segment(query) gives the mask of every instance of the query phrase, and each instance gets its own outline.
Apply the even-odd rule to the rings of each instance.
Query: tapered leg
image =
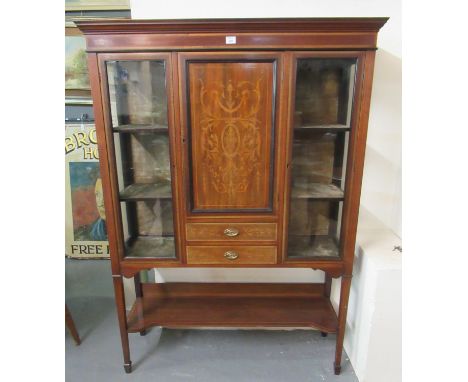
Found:
[[[352,275],[343,275],[341,281],[341,287],[339,308],[338,321],[338,330],[336,340],[336,349],[334,367],[334,371],[335,375],[340,374],[341,370],[341,362],[344,336],[345,332],[348,303],[350,290]]]
[[[66,326],[70,332],[76,344],[76,345],[80,345],[81,341],[79,335],[77,331],[72,317],[68,309],[67,305],[65,305],[65,316]]]
[[[143,294],[141,282],[140,272],[137,272],[134,276],[135,294],[137,298],[142,298],[143,296]],[[143,330],[139,332],[141,336],[142,336],[146,335],[147,331],[145,330]]]
[[[124,290],[122,276],[114,276],[113,279],[114,287],[117,312],[121,339],[124,362],[124,368],[126,373],[130,373],[132,370],[132,364],[130,359],[129,340],[128,338],[127,323]]]

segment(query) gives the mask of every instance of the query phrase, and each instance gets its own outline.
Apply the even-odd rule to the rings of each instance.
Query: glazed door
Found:
[[[173,156],[173,142],[174,136],[171,107],[171,55],[162,53],[155,54],[125,53],[120,54],[100,54],[103,94],[106,100],[105,125],[111,174],[111,186],[114,199],[114,208],[117,212],[116,221],[118,245],[121,257],[130,258],[150,258],[167,261],[176,260],[177,254],[175,203],[172,196],[174,187]]]
[[[188,214],[251,213],[270,213],[274,211],[274,184],[276,101],[277,103],[278,56],[274,54],[256,53],[197,53],[181,55],[179,62],[182,77],[184,106],[182,111],[187,141],[186,150],[186,184],[188,208]]]
[[[328,260],[339,259],[342,255],[342,233],[345,212],[348,152],[352,151],[351,136],[355,131],[353,121],[359,68],[359,53],[300,53],[293,55],[293,91],[291,95],[291,117],[289,171],[290,185],[288,194],[289,198],[289,215],[287,223],[287,243],[285,251],[286,261]]]

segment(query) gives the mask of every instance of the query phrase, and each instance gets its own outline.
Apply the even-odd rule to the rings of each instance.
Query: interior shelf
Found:
[[[290,235],[289,238],[290,243],[288,246],[288,250],[287,259],[308,259],[312,258],[329,259],[339,259],[339,248],[337,242],[333,237],[324,235],[308,236],[300,236]]]
[[[175,258],[175,245],[173,236],[139,236],[135,238],[131,238],[127,243],[126,250],[126,258],[149,258],[160,259]]]
[[[120,193],[120,200],[123,201],[130,200],[128,201],[141,200],[168,199],[172,198],[171,188],[171,184],[168,182],[159,182],[161,183],[141,184],[136,183],[128,186],[122,191]]]
[[[176,327],[313,327],[325,332],[336,332],[338,324],[336,314],[328,298],[324,297],[324,284],[272,284],[250,283],[235,284],[231,283],[143,283],[142,287],[143,297],[137,298],[128,316],[128,332],[138,332],[153,326]]]
[[[300,198],[305,199],[319,199],[326,200],[330,199],[337,200],[344,200],[344,192],[337,186],[333,184],[311,183],[305,183],[303,184],[295,184],[292,188],[291,197],[298,199]]]
[[[136,124],[132,125],[128,124],[129,125],[121,125],[113,127],[114,132],[128,133],[137,132],[168,132],[168,126],[166,125],[150,125]]]
[[[322,125],[315,125],[295,126],[294,129],[297,130],[317,130],[336,131],[349,131],[350,129],[351,128],[347,125],[341,124],[326,124]]]

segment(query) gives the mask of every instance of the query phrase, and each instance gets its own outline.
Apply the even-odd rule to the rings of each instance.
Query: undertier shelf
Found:
[[[135,183],[128,186],[122,191],[120,193],[120,200],[123,201],[143,200],[166,199],[171,199],[171,183],[145,184],[139,184]]]
[[[336,314],[328,298],[324,297],[324,284],[271,284],[249,283],[236,284],[230,283],[143,283],[142,287],[143,297],[137,299],[128,316],[128,332],[139,332],[152,326],[177,327],[308,327],[331,333],[336,332],[338,324]]]

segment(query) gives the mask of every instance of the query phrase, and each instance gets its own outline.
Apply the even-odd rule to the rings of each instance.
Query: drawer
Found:
[[[277,238],[277,223],[186,223],[186,239],[189,241],[224,240],[235,241],[257,241],[266,240],[275,241]]]
[[[228,265],[243,264],[276,264],[277,257],[276,254],[276,247],[272,246],[187,246],[187,264],[224,264]]]

